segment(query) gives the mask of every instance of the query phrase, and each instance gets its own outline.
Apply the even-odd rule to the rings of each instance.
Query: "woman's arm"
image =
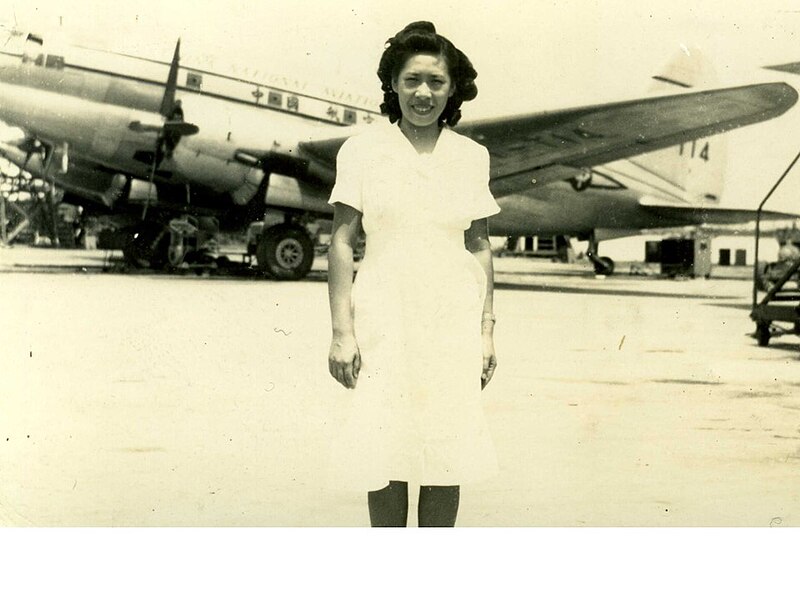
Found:
[[[482,389],[488,384],[494,373],[497,363],[493,340],[494,323],[493,300],[493,281],[494,277],[492,252],[489,238],[488,219],[480,219],[472,222],[471,226],[465,233],[465,246],[476,258],[483,268],[486,275],[486,290],[481,327],[483,346],[483,368],[481,378]]]
[[[351,294],[354,270],[353,249],[357,242],[361,227],[361,213],[352,207],[337,202],[334,206],[334,215],[332,235],[328,256],[328,283],[332,328],[332,340],[329,355],[329,371],[334,378],[347,388],[355,388],[361,364],[360,354],[356,343],[351,303]]]

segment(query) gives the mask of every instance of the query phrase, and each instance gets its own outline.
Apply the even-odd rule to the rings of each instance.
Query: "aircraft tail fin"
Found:
[[[717,206],[722,196],[727,151],[724,135],[696,140],[633,158],[631,162],[638,166],[653,184],[669,191],[670,195],[691,206]],[[653,79],[650,91],[659,94],[674,93],[680,89],[708,88],[717,84],[716,73],[709,59],[697,49],[682,47],[677,54]],[[696,110],[703,110],[702,105]]]

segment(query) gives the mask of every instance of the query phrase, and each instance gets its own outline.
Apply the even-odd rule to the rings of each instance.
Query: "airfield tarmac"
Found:
[[[348,393],[327,374],[329,319],[324,258],[318,258],[307,281],[281,282],[258,279],[120,272],[115,253],[0,247],[0,524],[47,526],[367,526],[365,496],[326,488],[327,443],[342,420]],[[484,397],[502,471],[495,479],[463,488],[458,526],[797,526],[800,519],[800,338],[790,335],[773,340],[768,348],[757,347],[748,313],[751,289],[748,269],[715,269],[711,279],[673,280],[625,275],[596,279],[584,265],[564,265],[520,258],[497,258],[496,341],[500,366]]]

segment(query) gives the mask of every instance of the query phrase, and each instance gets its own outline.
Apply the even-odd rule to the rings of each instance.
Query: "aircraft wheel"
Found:
[[[307,232],[302,227],[289,225],[278,225],[270,228],[262,234],[256,250],[257,263],[262,270],[276,279],[285,280],[299,280],[306,276],[310,270],[314,256],[314,249],[312,241]]]
[[[761,322],[757,324],[756,334],[756,338],[759,346],[764,347],[768,346],[771,336],[770,326],[769,323]]]
[[[611,258],[607,257],[599,257],[595,263],[594,261],[594,269],[596,274],[601,275],[609,275],[613,274],[615,267],[615,263]]]

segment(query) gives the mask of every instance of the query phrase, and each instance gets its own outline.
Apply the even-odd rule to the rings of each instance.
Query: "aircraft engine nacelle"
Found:
[[[320,213],[332,213],[332,209],[328,202],[328,194],[318,188],[302,183],[295,178],[274,174],[270,175],[266,199],[266,204],[270,206]]]
[[[166,161],[161,168],[174,171],[178,176],[172,182],[188,181],[222,194],[228,194],[236,205],[245,206],[255,194],[262,182],[265,173],[259,166],[247,165],[231,159],[229,151],[213,147],[201,134],[183,140],[175,149],[171,161]]]
[[[263,171],[258,168],[249,168],[245,174],[242,185],[230,192],[231,197],[236,205],[242,206],[247,204],[257,192],[265,176]]]
[[[151,182],[135,178],[130,179],[130,186],[128,191],[127,200],[130,203],[135,204],[156,203],[158,197],[157,186]]]

